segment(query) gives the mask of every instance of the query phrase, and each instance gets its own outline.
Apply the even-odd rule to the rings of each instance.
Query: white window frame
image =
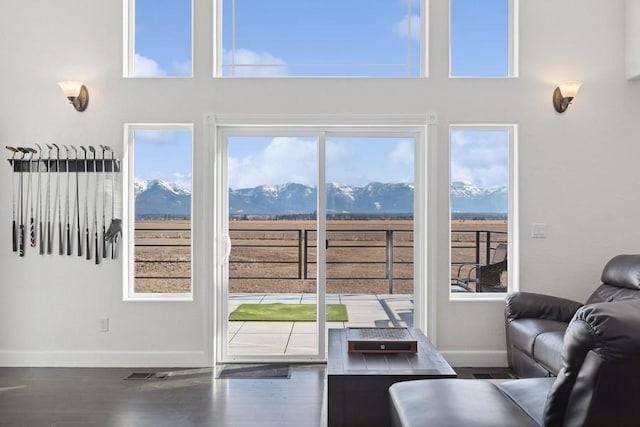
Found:
[[[194,54],[194,46],[195,42],[194,37],[194,0],[191,0],[191,67],[191,71],[190,75],[180,76],[173,75],[155,76],[134,76],[135,68],[135,0],[123,0],[123,77],[135,79],[153,79],[157,78],[176,79],[194,78],[194,65],[195,61]]]
[[[213,344],[214,364],[227,361],[230,356],[223,353],[221,340],[226,338],[226,326],[223,320],[227,315],[225,285],[227,278],[225,271],[225,256],[228,246],[226,235],[226,216],[214,214],[224,211],[226,184],[220,176],[221,163],[217,154],[221,152],[225,137],[230,133],[236,134],[239,129],[277,129],[295,130],[296,134],[301,130],[332,133],[352,132],[356,135],[367,129],[391,133],[400,129],[404,132],[414,131],[418,134],[415,144],[414,184],[416,189],[414,202],[414,326],[424,332],[435,345],[436,341],[437,301],[436,297],[437,287],[430,285],[437,282],[436,264],[437,260],[436,239],[428,237],[437,235],[436,210],[437,186],[436,153],[438,129],[437,114],[417,115],[240,115],[225,115],[205,114],[204,122],[207,145],[210,149],[208,164],[209,178],[213,183],[212,217],[208,226],[213,232],[213,244],[203,257],[213,261],[212,282],[215,286],[209,297],[209,310],[213,318]],[[252,357],[234,357],[233,361],[252,362]]]
[[[449,32],[448,36],[449,42],[449,78],[456,79],[466,79],[470,78],[485,79],[502,79],[517,78],[519,75],[519,0],[508,0],[508,57],[508,75],[504,76],[452,76],[452,40],[451,33],[452,23],[451,0],[449,0]]]
[[[451,248],[452,244],[451,237],[451,199],[450,195],[451,175],[450,171],[451,159],[451,135],[453,130],[482,131],[500,129],[509,131],[509,179],[508,186],[509,190],[508,199],[508,243],[507,264],[508,292],[519,291],[519,241],[518,180],[518,124],[450,124],[448,137],[449,159],[449,178],[447,184],[449,197],[448,224],[448,281],[447,286],[450,301],[490,301],[503,300],[508,293],[495,293],[485,292],[479,293],[465,292],[451,293],[450,284],[452,280],[451,273]]]
[[[420,20],[421,26],[419,39],[421,56],[419,66],[420,68],[418,76],[342,76],[338,75],[302,76],[223,76],[222,47],[223,4],[224,0],[214,0],[214,7],[213,20],[214,24],[213,39],[214,52],[213,59],[213,77],[224,78],[299,78],[303,79],[308,78],[333,78],[337,77],[348,78],[374,78],[391,79],[395,78],[404,79],[416,79],[429,77],[429,30],[427,26],[430,22],[429,17],[429,4],[430,0],[411,0],[418,1],[420,5]],[[284,66],[290,65],[303,67],[304,66],[317,66],[323,64],[284,64]],[[376,65],[374,64],[353,64],[354,66],[365,65]],[[324,64],[327,65],[341,65],[339,64]],[[411,37],[407,43],[411,44]],[[346,67],[349,64],[342,64]]]
[[[164,123],[160,124],[142,123],[125,123],[124,128],[124,158],[122,162],[123,190],[122,198],[123,202],[123,243],[122,247],[123,269],[123,301],[150,301],[154,302],[163,301],[190,302],[194,299],[194,206],[193,200],[194,194],[192,180],[191,227],[191,246],[190,250],[191,268],[190,291],[182,293],[149,293],[135,292],[135,278],[134,251],[135,239],[134,228],[135,224],[134,209],[135,204],[134,183],[134,136],[136,130],[161,130],[170,131],[179,130],[191,132],[191,143],[192,151],[191,156],[192,174],[193,178],[194,154],[194,127],[192,123]]]

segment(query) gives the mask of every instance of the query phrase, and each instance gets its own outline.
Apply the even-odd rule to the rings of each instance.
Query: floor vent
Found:
[[[157,375],[156,373],[142,372],[135,372],[137,373],[132,373],[124,379],[127,380],[139,380],[158,379],[163,379],[166,377],[162,375]]]
[[[225,366],[219,373],[217,377],[219,379],[290,379],[290,365],[270,364],[267,365],[239,366]]]

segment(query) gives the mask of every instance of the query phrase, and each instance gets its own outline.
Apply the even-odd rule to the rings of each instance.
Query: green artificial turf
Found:
[[[274,303],[272,304],[242,304],[233,312],[229,315],[229,321],[316,321],[316,304],[292,304]],[[331,322],[348,321],[347,307],[343,304],[327,304],[326,321]]]

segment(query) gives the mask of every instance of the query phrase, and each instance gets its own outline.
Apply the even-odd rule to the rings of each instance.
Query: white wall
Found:
[[[637,166],[640,155],[636,122],[640,112],[640,83],[625,80],[625,21],[623,0],[522,0],[520,6],[520,77],[516,79],[447,79],[448,1],[431,0],[430,78],[421,80],[363,79],[211,79],[212,7],[209,0],[195,0],[195,79],[122,79],[122,3],[114,0],[62,0],[54,2],[2,0],[0,19],[0,142],[18,146],[50,141],[69,144],[110,144],[122,156],[122,130],[124,122],[194,122],[196,150],[202,150],[202,114],[331,113],[438,113],[438,148],[439,211],[438,256],[438,346],[455,365],[504,362],[503,304],[499,302],[448,302],[448,269],[448,163],[448,123],[517,123],[519,127],[520,161],[520,289],[584,300],[598,283],[602,265],[615,254],[638,252],[640,207]],[[209,365],[207,300],[212,283],[194,283],[194,303],[122,302],[121,261],[97,266],[72,257],[16,257],[10,249],[11,171],[6,164],[1,169],[0,203],[5,226],[0,228],[0,266],[0,365]],[[92,97],[87,112],[77,114],[63,99],[55,82],[68,79],[84,80]],[[553,110],[550,97],[557,82],[581,79],[585,84],[572,106],[562,116]],[[529,239],[530,223],[547,223],[547,239]],[[111,318],[111,332],[99,333],[96,324],[101,317]]]

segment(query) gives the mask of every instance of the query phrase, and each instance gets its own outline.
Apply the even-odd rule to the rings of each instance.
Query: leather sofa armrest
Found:
[[[522,292],[511,293],[506,297],[505,317],[508,322],[521,318],[534,318],[568,322],[571,320],[575,313],[583,304],[568,299],[541,294]]]

